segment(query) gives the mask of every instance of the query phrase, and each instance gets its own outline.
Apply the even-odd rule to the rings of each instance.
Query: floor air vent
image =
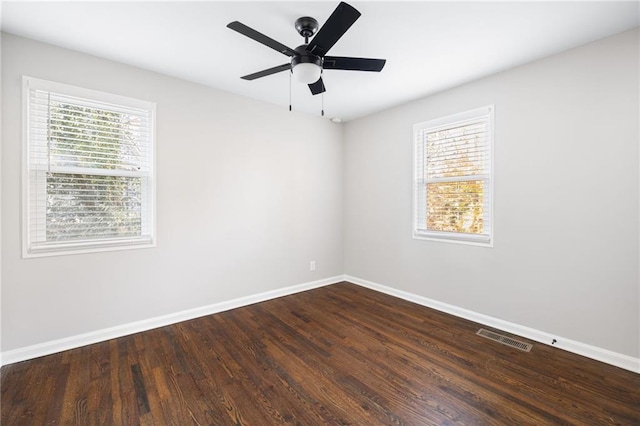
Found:
[[[506,336],[483,329],[480,329],[476,334],[483,337],[493,340],[500,343],[520,350],[528,352],[532,349],[533,345],[510,338]]]

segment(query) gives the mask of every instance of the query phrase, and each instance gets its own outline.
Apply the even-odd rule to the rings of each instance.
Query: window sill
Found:
[[[492,236],[459,234],[455,233],[439,232],[433,232],[416,231],[414,230],[413,235],[413,239],[449,243],[469,245],[493,248],[493,240]]]
[[[36,247],[23,249],[22,259],[55,256],[69,255],[90,253],[138,249],[151,248],[156,247],[156,241],[150,238],[145,239],[107,240],[92,242],[85,242],[58,244],[43,244]]]

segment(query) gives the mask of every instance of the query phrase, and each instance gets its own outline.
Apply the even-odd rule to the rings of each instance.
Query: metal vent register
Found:
[[[480,336],[484,337],[497,342],[520,350],[528,352],[532,349],[533,345],[510,338],[506,336],[483,329],[479,329],[476,334]]]

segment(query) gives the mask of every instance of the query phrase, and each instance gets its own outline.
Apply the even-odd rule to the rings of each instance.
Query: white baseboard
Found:
[[[0,353],[0,365],[10,364],[96,343],[173,324],[184,321],[241,307],[268,300],[344,281],[344,276],[340,275],[315,281],[278,289],[257,294],[195,308],[144,320],[68,337],[28,346]]]
[[[462,308],[359,278],[346,275],[342,275],[283,288],[170,314],[113,327],[24,347],[0,353],[0,366],[35,358],[148,330],[212,314],[336,283],[346,281],[412,302],[523,337],[634,372],[640,374],[640,358],[636,358],[565,338]],[[557,342],[552,345],[554,338]]]
[[[531,328],[455,306],[403,291],[352,276],[345,275],[344,280],[370,289],[384,293],[443,312],[517,335],[545,344],[618,367],[640,374],[640,358],[636,358],[597,347]]]

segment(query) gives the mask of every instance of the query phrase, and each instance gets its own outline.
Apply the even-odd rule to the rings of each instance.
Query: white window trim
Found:
[[[22,258],[30,258],[134,249],[157,247],[156,206],[156,104],[151,102],[85,88],[39,79],[22,75],[22,179],[21,184]],[[30,196],[29,177],[29,141],[30,137],[29,120],[29,87],[36,87],[42,90],[54,92],[60,92],[70,95],[118,105],[125,105],[149,110],[151,114],[150,122],[151,138],[151,161],[149,174],[150,214],[150,235],[137,238],[126,237],[120,238],[106,238],[89,242],[69,242],[57,244],[53,243],[36,248],[29,247],[30,238],[29,221],[30,216],[28,200]]]
[[[412,210],[412,239],[487,247],[494,247],[495,217],[494,201],[495,197],[494,186],[494,176],[495,172],[494,149],[495,130],[494,121],[494,104],[482,107],[416,124],[413,126],[412,153],[413,165],[412,182],[413,197]],[[455,122],[469,120],[483,115],[489,115],[490,119],[489,139],[490,159],[491,164],[489,176],[489,185],[490,191],[488,203],[490,210],[491,224],[488,237],[483,235],[458,233],[452,232],[417,230],[417,222],[418,194],[417,189],[416,132],[429,128],[434,129],[441,126],[446,127]]]

